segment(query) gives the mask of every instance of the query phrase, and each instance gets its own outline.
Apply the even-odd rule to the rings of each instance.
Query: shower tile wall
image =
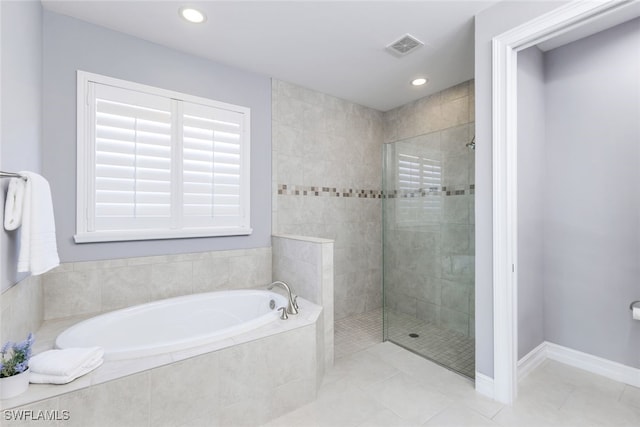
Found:
[[[383,120],[381,112],[287,83],[273,80],[272,92],[273,196],[273,233],[329,238],[335,240],[335,318],[339,319],[381,307],[382,302],[381,277],[382,272],[381,205],[381,147],[383,140]]]
[[[465,146],[474,137],[474,93],[473,82],[469,81],[385,113],[384,118],[385,143],[401,141],[396,151],[408,150],[409,154],[434,160],[442,169],[440,185],[442,191],[424,196],[434,203],[435,208],[421,213],[412,218],[400,218],[396,211],[399,198],[387,200],[385,213],[386,229],[390,231],[385,238],[385,289],[386,305],[396,311],[468,336],[474,336],[474,176],[474,152]],[[392,175],[397,173],[397,168],[392,165],[388,170]],[[398,177],[389,175],[387,182],[395,182]]]

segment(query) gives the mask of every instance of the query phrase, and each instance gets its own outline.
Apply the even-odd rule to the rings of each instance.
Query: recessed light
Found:
[[[179,13],[181,17],[189,22],[194,23],[201,23],[205,22],[207,18],[204,13],[196,9],[189,7],[183,7],[179,9]]]
[[[411,83],[414,86],[421,86],[427,83],[429,79],[425,78],[421,77],[422,78],[417,78],[412,80]]]

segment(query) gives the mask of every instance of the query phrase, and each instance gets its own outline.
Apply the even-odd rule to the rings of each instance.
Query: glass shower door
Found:
[[[383,187],[385,196],[383,200],[383,258],[384,332],[385,340],[391,341],[457,372],[473,378],[475,373],[474,311],[473,185],[471,184],[473,153],[462,140],[454,147],[441,147],[441,134],[446,130],[384,145]]]

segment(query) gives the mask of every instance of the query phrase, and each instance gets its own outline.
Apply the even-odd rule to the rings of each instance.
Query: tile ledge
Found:
[[[315,243],[333,243],[336,242],[332,239],[321,238],[317,237],[305,236],[294,235],[282,234],[272,234],[272,237],[283,238],[287,239],[305,241]]]

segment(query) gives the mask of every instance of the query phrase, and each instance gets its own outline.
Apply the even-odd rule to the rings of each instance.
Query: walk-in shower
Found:
[[[475,143],[473,122],[384,145],[383,166],[383,248],[384,338],[471,378],[475,374],[474,305],[474,153]]]

